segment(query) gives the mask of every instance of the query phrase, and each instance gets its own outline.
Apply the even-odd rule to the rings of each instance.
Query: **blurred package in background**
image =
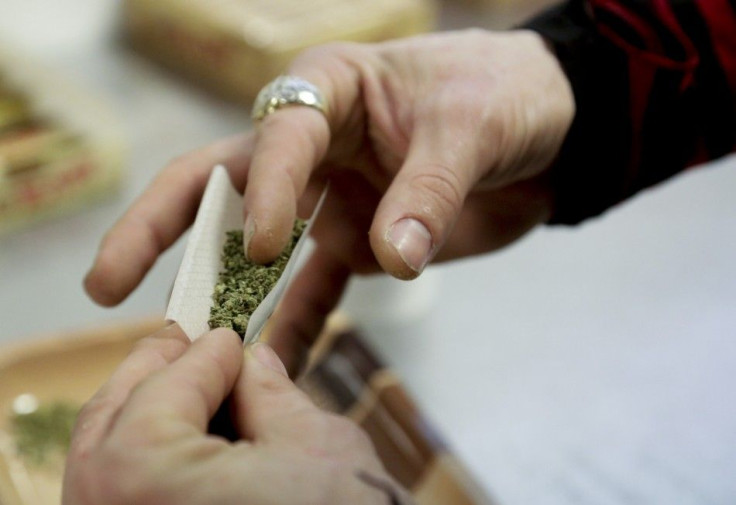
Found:
[[[437,9],[434,0],[162,0],[125,0],[123,7],[123,28],[126,36],[135,48],[170,68],[199,82],[225,97],[247,103],[253,99],[262,86],[283,72],[294,56],[309,46],[339,40],[346,41],[373,42],[425,32],[435,27]]]
[[[0,235],[44,218],[53,217],[82,207],[107,195],[118,186],[121,177],[122,143],[110,114],[102,104],[95,101],[84,91],[66,82],[53,72],[38,65],[4,46],[0,46]]]

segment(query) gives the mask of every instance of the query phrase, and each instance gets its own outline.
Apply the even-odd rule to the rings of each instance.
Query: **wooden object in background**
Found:
[[[126,0],[123,4],[123,31],[133,47],[166,66],[206,86],[220,95],[246,103],[253,99],[262,86],[283,72],[293,57],[308,46],[334,41],[374,42],[428,31],[434,26],[436,15],[435,0],[321,0],[315,1],[289,0],[245,0],[212,2],[207,0]]]

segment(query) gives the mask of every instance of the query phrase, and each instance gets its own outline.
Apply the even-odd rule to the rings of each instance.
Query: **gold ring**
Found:
[[[302,78],[293,76],[280,76],[262,88],[258,94],[253,105],[251,116],[255,122],[263,119],[270,114],[283,107],[297,105],[303,105],[311,107],[320,111],[327,117],[327,103],[323,94],[316,86]]]

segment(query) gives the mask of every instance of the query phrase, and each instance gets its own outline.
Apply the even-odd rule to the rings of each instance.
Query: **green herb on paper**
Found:
[[[62,402],[55,402],[47,405],[43,405],[33,412],[24,414],[14,414],[11,420],[11,424],[18,455],[31,463],[39,465],[45,463],[51,455],[65,455],[69,447],[72,432],[79,410],[77,406]]]
[[[251,315],[277,282],[283,272],[296,244],[303,232],[306,224],[303,220],[296,220],[291,239],[279,256],[270,264],[258,265],[245,258],[243,247],[243,231],[228,231],[221,258],[223,268],[218,277],[213,296],[214,303],[210,311],[209,325],[211,329],[222,327],[231,328],[244,338],[246,328]]]

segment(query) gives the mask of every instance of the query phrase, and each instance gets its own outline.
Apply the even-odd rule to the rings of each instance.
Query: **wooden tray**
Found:
[[[393,373],[385,368],[352,328],[342,323],[332,323],[315,347],[318,351],[306,375],[298,383],[324,408],[347,415],[362,425],[372,439],[385,466],[396,479],[412,491],[419,505],[449,504],[458,505],[479,505],[492,503],[419,412]],[[73,334],[62,335],[0,349],[0,505],[50,505],[59,503],[63,468],[61,460],[40,466],[27,463],[17,455],[10,425],[14,402],[21,394],[33,395],[42,404],[59,401],[81,405],[98,389],[137,340],[161,327],[163,323],[158,319]]]

